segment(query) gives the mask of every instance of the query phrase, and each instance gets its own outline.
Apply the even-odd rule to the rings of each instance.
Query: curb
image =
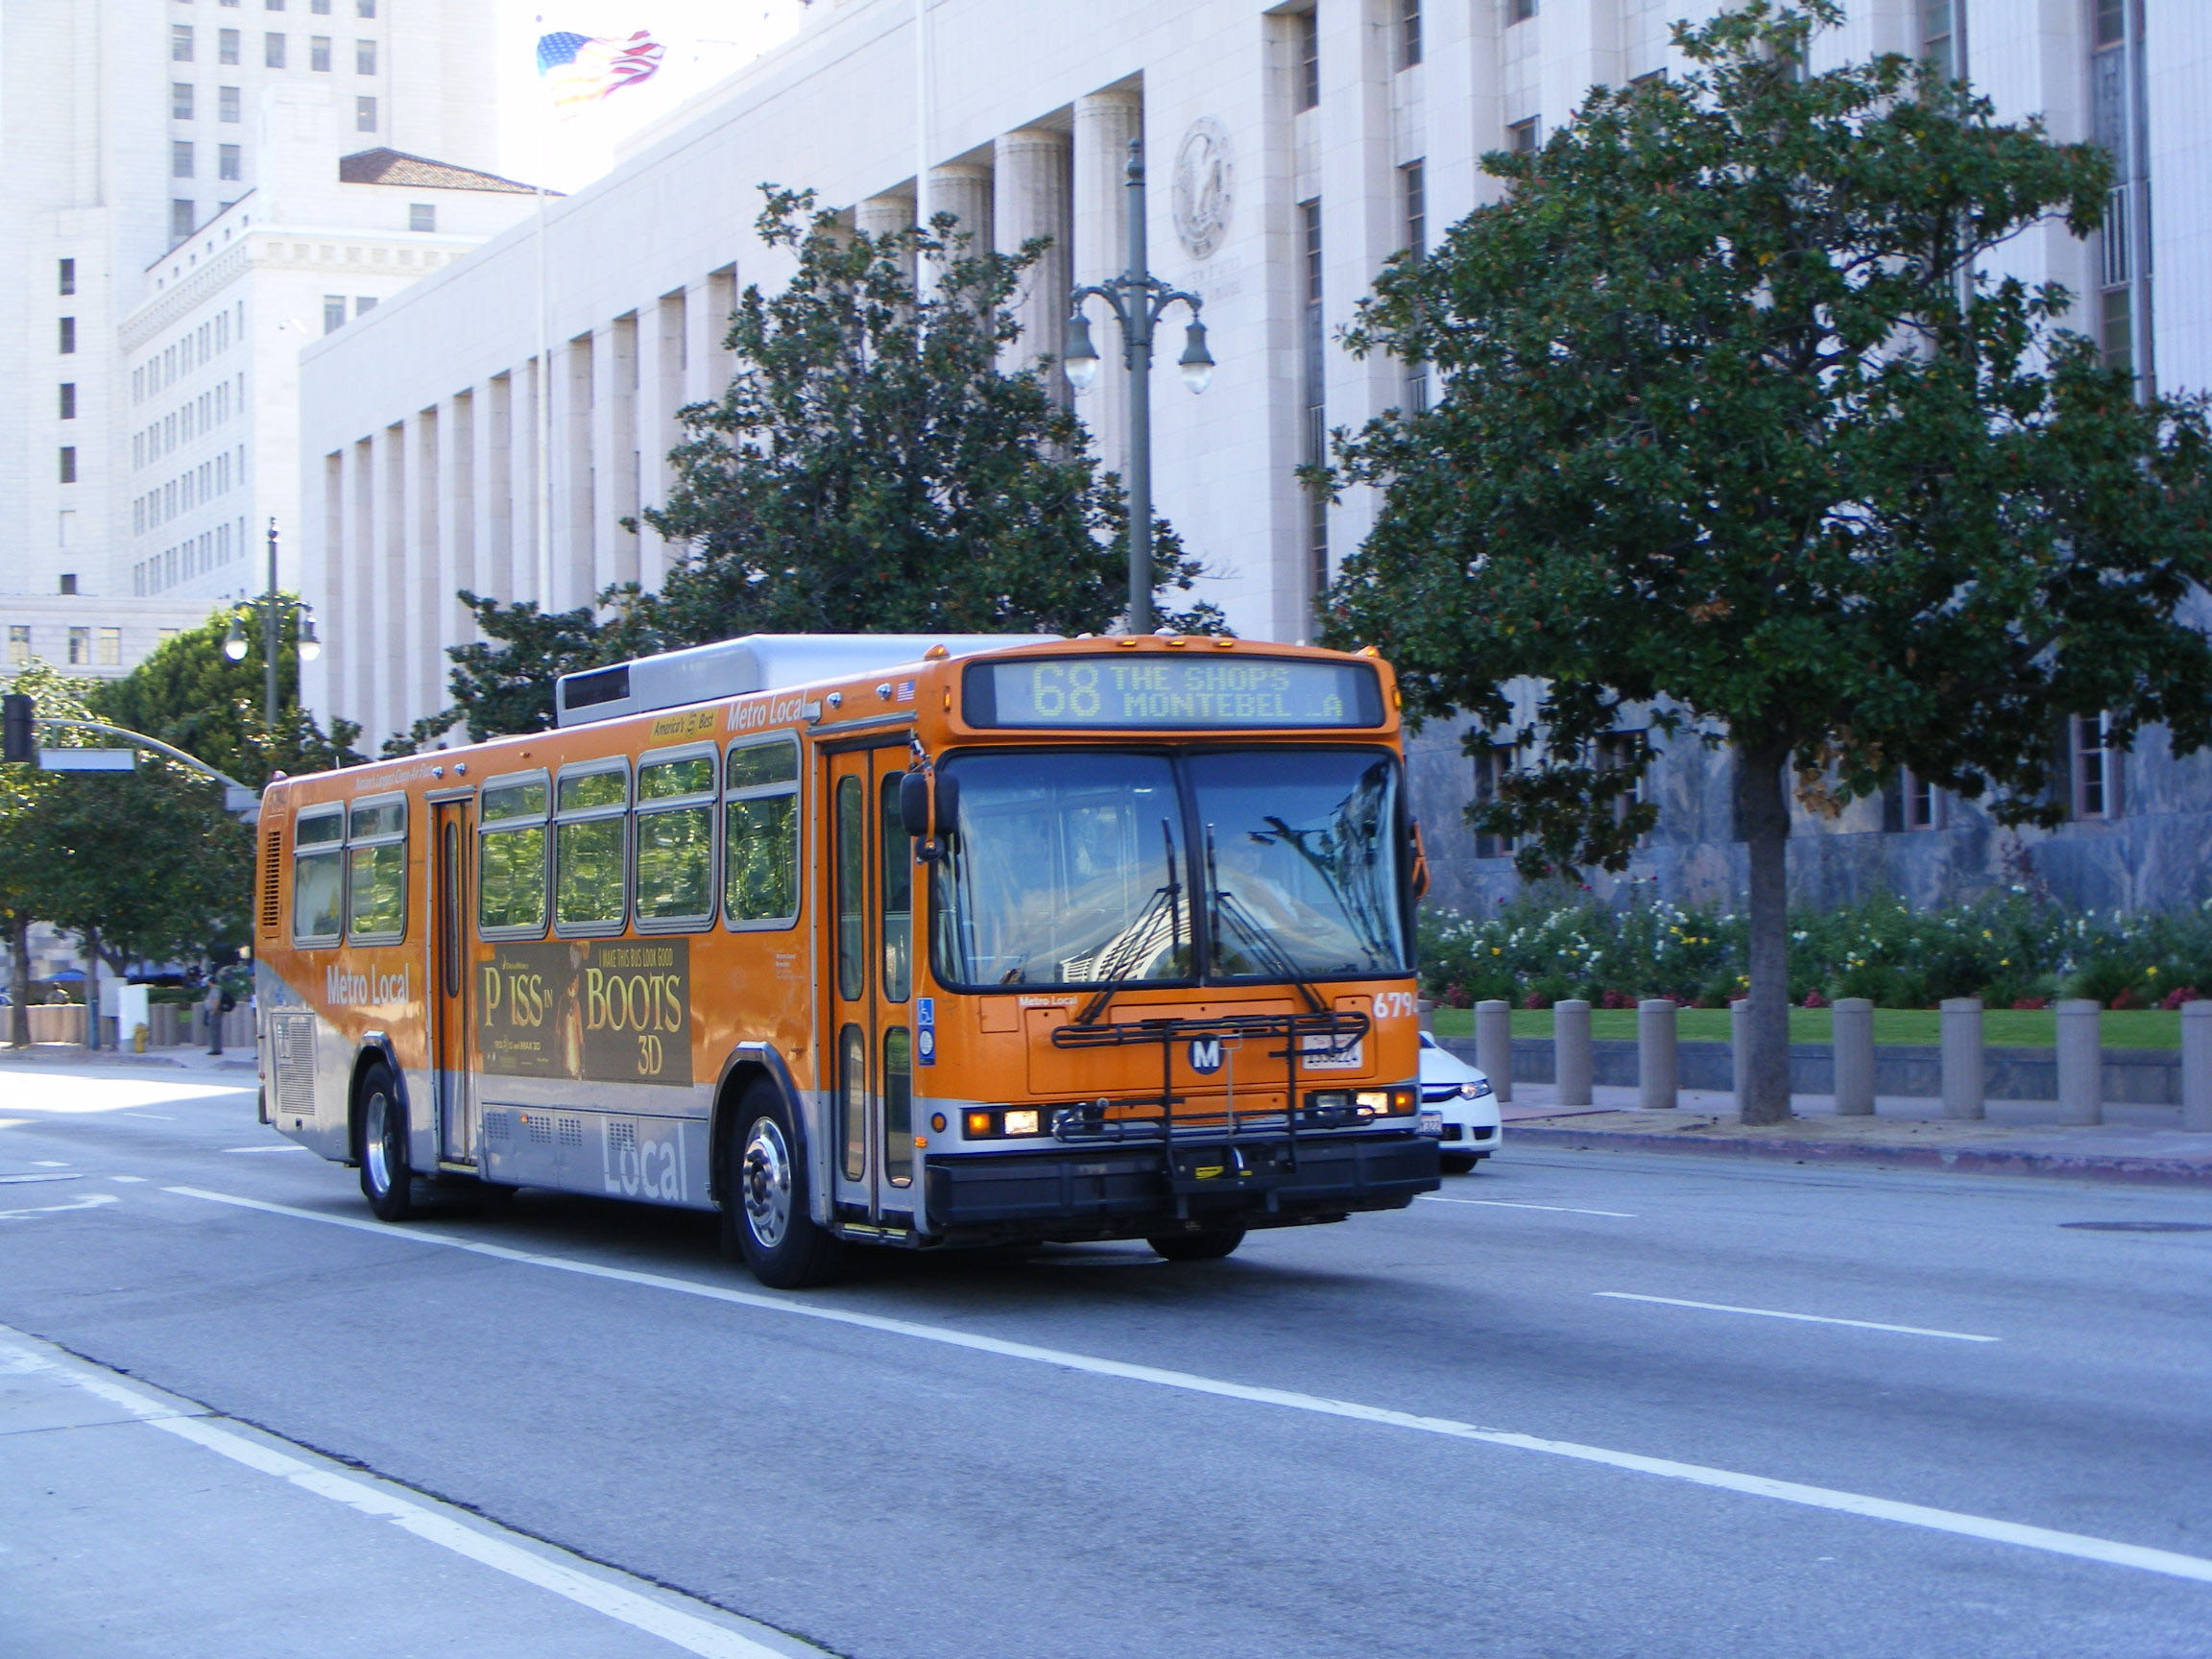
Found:
[[[2212,1186],[2212,1160],[2150,1156],[2085,1155],[1996,1147],[1954,1147],[1744,1138],[1554,1129],[1509,1123],[1504,1140],[1510,1143],[1533,1143],[1556,1149],[1652,1152],[1825,1163],[1877,1164],[1953,1172],[2008,1174],[2153,1184]]]

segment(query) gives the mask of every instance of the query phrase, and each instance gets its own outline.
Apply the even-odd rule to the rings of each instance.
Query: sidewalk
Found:
[[[21,1048],[0,1042],[0,1066],[29,1064],[45,1066],[154,1068],[200,1071],[254,1072],[257,1064],[253,1046],[228,1047],[220,1057],[208,1054],[204,1049],[192,1046],[158,1048],[140,1054],[105,1048],[93,1052],[77,1044],[38,1043]]]
[[[1636,1089],[1598,1085],[1589,1107],[1561,1107],[1554,1085],[1515,1083],[1513,1103],[1503,1107],[1505,1144],[1585,1150],[1672,1152],[1811,1162],[1852,1162],[1939,1169],[2163,1183],[2212,1183],[2212,1135],[2181,1131],[2179,1107],[2106,1104],[2103,1125],[2071,1128],[2055,1122],[2056,1106],[2049,1102],[1989,1100],[1984,1120],[1944,1120],[1937,1099],[1880,1096],[1873,1117],[1839,1118],[1832,1096],[1797,1095],[1794,1119],[1779,1125],[1746,1126],[1738,1120],[1732,1094],[1684,1090],[1674,1111],[1641,1111]]]

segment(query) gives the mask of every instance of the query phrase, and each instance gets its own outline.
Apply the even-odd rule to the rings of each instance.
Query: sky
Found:
[[[795,33],[805,10],[802,0],[583,0],[571,5],[537,0],[501,0],[499,55],[500,158],[498,172],[522,181],[573,192],[612,168],[615,144]],[[649,80],[600,99],[571,119],[556,123],[537,71],[536,41],[542,33],[572,32],[592,36],[627,37],[642,28],[667,48],[661,69]]]

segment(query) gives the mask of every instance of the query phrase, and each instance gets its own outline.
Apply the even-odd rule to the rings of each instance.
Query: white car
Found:
[[[1420,1079],[1424,1126],[1434,1125],[1441,1133],[1440,1166],[1447,1173],[1467,1173],[1498,1147],[1502,1133],[1502,1118],[1492,1084],[1482,1071],[1458,1058],[1425,1031],[1420,1034]]]

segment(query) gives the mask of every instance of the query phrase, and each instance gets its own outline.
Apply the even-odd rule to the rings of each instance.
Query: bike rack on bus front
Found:
[[[1281,1174],[1297,1170],[1300,1069],[1302,1060],[1334,1058],[1345,1053],[1372,1028],[1368,1015],[1357,1010],[1151,1019],[1105,1024],[1066,1023],[1052,1028],[1053,1046],[1070,1050],[1159,1044],[1163,1059],[1160,1122],[1103,1118],[1104,1100],[1095,1107],[1066,1107],[1052,1113],[1053,1137],[1061,1142],[1089,1143],[1158,1141],[1163,1146],[1163,1172],[1177,1199],[1177,1217],[1187,1219],[1190,1197],[1263,1190],[1273,1212]],[[1226,1100],[1226,1122],[1220,1133],[1205,1132],[1202,1143],[1188,1143],[1200,1133],[1194,1127],[1184,1132],[1188,1142],[1179,1153],[1173,1106],[1186,1098],[1174,1093],[1173,1061],[1175,1044],[1209,1039],[1244,1044],[1279,1038],[1284,1046],[1262,1052],[1286,1063],[1287,1080],[1281,1135],[1268,1134],[1261,1124],[1238,1124],[1232,1094]],[[1354,1109],[1322,1117],[1317,1110],[1308,1127],[1345,1127],[1359,1120]],[[1258,1150],[1282,1153],[1255,1162],[1246,1154],[1245,1142]],[[1327,1047],[1308,1048],[1309,1040],[1326,1038]]]

